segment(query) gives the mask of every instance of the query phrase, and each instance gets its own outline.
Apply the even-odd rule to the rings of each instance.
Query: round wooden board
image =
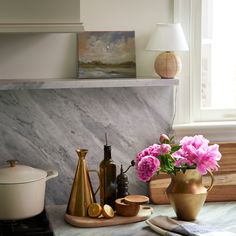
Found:
[[[134,204],[132,203],[139,204],[143,204],[148,202],[149,200],[150,199],[146,196],[142,195],[129,195],[124,198],[124,202],[128,204]]]

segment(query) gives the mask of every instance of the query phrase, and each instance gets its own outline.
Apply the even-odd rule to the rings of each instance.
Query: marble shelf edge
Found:
[[[132,79],[128,78],[116,79],[81,79],[69,78],[67,79],[8,79],[0,80],[0,90],[12,90],[35,89],[54,89],[77,88],[94,88],[129,87],[139,87],[160,86],[174,86],[179,84],[179,79],[170,79],[148,78],[136,78]]]
[[[82,23],[0,23],[0,34],[9,33],[74,33],[82,31],[84,31],[84,27]]]

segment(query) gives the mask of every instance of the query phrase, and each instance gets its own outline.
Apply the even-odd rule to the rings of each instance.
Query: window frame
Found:
[[[187,40],[189,44],[189,52],[180,54],[183,64],[183,69],[180,75],[180,83],[177,89],[176,110],[176,114],[173,127],[175,136],[179,139],[185,135],[202,134],[211,140],[218,141],[236,141],[236,137],[235,133],[236,129],[236,115],[235,110],[225,110],[201,109],[200,98],[201,80],[199,79],[201,75],[201,6],[202,0],[174,0],[173,13],[173,21],[181,23]]]

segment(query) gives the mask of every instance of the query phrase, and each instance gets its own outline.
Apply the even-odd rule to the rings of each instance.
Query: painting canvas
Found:
[[[134,31],[87,31],[78,33],[78,77],[82,79],[89,78],[135,78],[136,76],[135,46],[135,35]]]

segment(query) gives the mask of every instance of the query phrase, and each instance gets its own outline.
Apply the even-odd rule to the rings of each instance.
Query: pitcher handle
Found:
[[[98,176],[99,180],[100,178],[100,176],[98,171],[96,170],[88,170],[88,172],[96,172]],[[98,187],[94,194],[96,195],[98,191],[100,188],[100,186],[98,186]]]
[[[208,171],[210,175],[211,179],[211,183],[209,187],[207,188],[207,192],[209,192],[212,188],[214,183],[214,179],[215,180],[213,175],[211,171]]]

